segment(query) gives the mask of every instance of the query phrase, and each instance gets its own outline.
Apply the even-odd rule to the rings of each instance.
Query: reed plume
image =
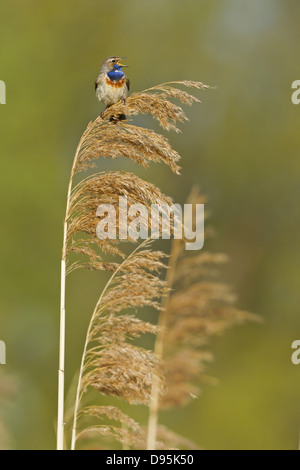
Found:
[[[79,377],[75,409],[75,416],[73,428],[73,449],[77,438],[90,431],[91,427],[85,428],[76,438],[76,424],[77,418],[82,413],[79,409],[80,400],[89,386],[104,394],[121,398],[132,404],[147,404],[150,396],[153,371],[157,367],[157,362],[153,352],[129,343],[128,340],[139,337],[143,334],[156,332],[156,326],[141,320],[129,312],[145,306],[161,309],[159,300],[165,292],[165,283],[158,278],[156,273],[163,265],[161,260],[165,255],[159,252],[149,251],[146,241],[135,249],[132,254],[127,257],[111,277],[100,297],[92,316],[86,339]],[[83,409],[83,413],[101,417],[103,408],[94,407]],[[118,436],[122,443],[132,444],[136,436],[132,436],[127,428],[126,433],[126,441],[122,433]],[[121,416],[120,411],[115,411],[114,416]],[[98,426],[98,432],[103,432],[103,426]],[[105,427],[105,433],[111,428]],[[137,431],[136,425],[132,430]]]
[[[199,395],[199,387],[201,383],[214,382],[213,378],[206,376],[206,369],[213,356],[207,346],[211,336],[221,334],[231,327],[249,320],[258,320],[258,317],[235,307],[236,296],[229,285],[216,281],[215,277],[218,273],[218,267],[227,261],[227,257],[224,253],[196,252],[186,252],[183,240],[173,240],[166,280],[167,295],[164,297],[158,325],[158,332],[156,337],[155,352],[157,359],[161,362],[164,373],[164,381],[155,376],[153,378],[147,434],[147,450],[165,448],[170,439],[170,431],[159,424],[159,413],[161,409],[175,408],[186,405],[189,401]],[[187,202],[195,204],[204,202],[203,197],[198,194],[198,190],[194,188]],[[192,443],[184,438],[177,436],[176,440],[177,444],[190,448],[197,448],[196,444]]]
[[[146,241],[137,246],[130,255],[126,255],[118,240],[99,239],[95,231],[99,219],[96,213],[99,204],[110,204],[118,211],[118,197],[126,197],[129,205],[137,203],[149,207],[153,204],[171,204],[171,200],[152,184],[145,181],[130,173],[122,172],[95,173],[74,183],[77,174],[87,169],[94,168],[97,159],[125,157],[145,167],[151,162],[164,163],[177,175],[180,169],[178,165],[179,155],[172,148],[166,138],[153,131],[118,120],[118,115],[134,116],[138,114],[148,114],[153,116],[165,130],[179,131],[177,124],[187,119],[181,107],[171,102],[168,98],[175,98],[188,105],[200,100],[173,85],[181,85],[197,89],[210,88],[199,82],[186,81],[165,83],[128,97],[125,103],[120,102],[110,107],[100,116],[88,125],[81,138],[74,157],[68,189],[63,241],[61,272],[60,358],[59,363],[57,449],[64,449],[64,371],[65,341],[65,275],[80,267],[112,272],[111,276],[99,298],[90,321],[83,352],[76,395],[71,446],[73,450],[77,440],[95,431],[104,435],[110,435],[127,445],[132,445],[142,439],[142,432],[137,424],[115,407],[106,408],[93,406],[83,408],[81,404],[83,395],[90,387],[102,393],[121,398],[131,403],[149,404],[153,378],[159,379],[159,362],[154,353],[131,343],[131,338],[137,338],[146,333],[156,333],[157,327],[136,317],[136,309],[148,306],[160,310],[161,306],[160,299],[166,295],[168,288],[159,276],[159,272],[164,266],[164,254],[150,249],[150,242]],[[78,419],[88,415],[100,419],[107,418],[117,422],[118,426],[102,424],[78,430]],[[148,227],[149,221],[146,216],[140,223]],[[71,262],[72,254],[79,258]],[[117,230],[121,230],[116,217]]]

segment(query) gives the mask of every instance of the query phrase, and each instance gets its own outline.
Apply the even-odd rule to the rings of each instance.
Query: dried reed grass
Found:
[[[97,222],[96,209],[101,204],[112,204],[118,212],[119,197],[126,196],[129,204],[141,203],[150,208],[151,204],[171,205],[172,201],[153,185],[132,174],[120,171],[95,173],[74,185],[73,180],[77,173],[96,166],[96,160],[100,158],[118,158],[122,156],[145,167],[151,162],[164,163],[175,173],[179,173],[179,154],[171,148],[167,139],[153,131],[118,120],[119,115],[134,116],[138,114],[151,114],[165,130],[179,131],[177,124],[188,119],[181,107],[168,100],[177,98],[181,103],[189,105],[200,100],[176,86],[181,85],[197,89],[210,88],[199,82],[184,81],[165,83],[131,95],[125,100],[110,107],[95,120],[88,125],[79,143],[73,163],[69,185],[65,220],[62,265],[61,330],[59,382],[58,448],[63,448],[63,409],[65,282],[65,274],[81,267],[108,271],[112,273],[98,300],[91,318],[86,337],[76,393],[71,448],[81,444],[83,449],[91,436],[101,435],[103,439],[112,438],[122,443],[123,447],[143,448],[154,449],[163,449],[179,447],[196,448],[194,443],[158,424],[159,409],[184,405],[199,393],[199,383],[212,380],[206,376],[206,367],[213,357],[205,348],[210,336],[220,334],[233,325],[255,317],[234,307],[235,296],[229,287],[209,278],[226,259],[226,255],[203,252],[186,257],[183,241],[174,239],[166,280],[161,280],[159,273],[165,266],[163,253],[152,250],[149,240],[140,244],[127,256],[121,248],[118,240],[98,240],[96,233]],[[144,404],[150,407],[149,422],[147,431],[118,408],[111,406],[83,406],[83,397],[90,388],[96,390],[101,394],[119,398],[133,404]],[[161,312],[158,326],[137,318],[137,310],[147,306]],[[155,352],[136,345],[131,341],[145,334],[157,334]],[[194,192],[189,202],[203,202]],[[70,258],[74,255],[80,258],[71,263]],[[146,218],[143,223],[148,227],[150,221]]]
[[[158,326],[158,333],[156,339],[155,352],[157,359],[161,361],[164,372],[164,381],[154,377],[152,387],[148,427],[147,438],[147,449],[152,450],[161,447],[161,439],[158,435],[159,425],[159,410],[183,406],[200,394],[199,384],[209,382],[214,383],[216,379],[206,376],[206,369],[213,357],[212,353],[206,349],[210,336],[223,334],[228,328],[248,320],[257,321],[258,317],[235,307],[236,296],[230,287],[215,280],[215,276],[218,272],[215,267],[227,261],[227,255],[205,252],[197,253],[185,252],[183,240],[174,240],[172,247],[167,275],[167,287],[170,291],[164,298]],[[194,189],[188,203],[202,203],[202,199]]]
[[[147,333],[156,333],[157,327],[136,318],[136,309],[147,306],[160,310],[162,297],[166,296],[168,289],[165,282],[160,279],[159,272],[164,266],[162,253],[150,250],[149,241],[141,243],[129,256],[125,255],[117,241],[99,240],[95,232],[97,222],[96,209],[101,204],[109,203],[117,207],[119,196],[126,196],[129,204],[142,203],[149,207],[151,203],[171,203],[171,199],[163,195],[158,188],[129,173],[121,172],[96,173],[82,180],[74,186],[75,175],[87,169],[95,167],[96,159],[125,157],[145,167],[151,162],[164,163],[175,173],[179,174],[178,153],[172,149],[166,138],[151,130],[140,128],[117,119],[119,115],[124,114],[129,117],[139,114],[148,114],[153,116],[165,130],[179,131],[177,124],[188,119],[181,107],[171,102],[168,98],[175,98],[188,105],[198,101],[193,95],[178,89],[177,85],[200,89],[210,88],[199,82],[184,81],[166,83],[129,96],[125,103],[121,102],[110,107],[95,120],[88,125],[81,138],[74,157],[68,189],[61,266],[61,296],[59,386],[57,438],[57,449],[64,449],[64,362],[65,340],[65,284],[66,274],[80,267],[113,272],[100,296],[90,321],[83,352],[76,395],[71,446],[74,450],[77,441],[95,433],[113,437],[126,445],[132,445],[142,438],[137,426],[117,408],[94,407],[82,408],[82,398],[88,389],[93,388],[104,394],[121,398],[131,403],[149,404],[153,380],[160,381],[159,362],[155,354],[127,341]],[[117,422],[117,426],[110,424],[83,426],[78,422],[86,415],[99,419],[107,418]],[[80,256],[75,262],[71,262],[71,255]],[[114,259],[103,259],[110,254]]]
[[[157,328],[153,325],[137,318],[128,312],[147,306],[160,310],[159,300],[166,292],[165,283],[157,277],[157,272],[163,265],[161,261],[165,255],[159,252],[148,252],[149,241],[145,241],[136,248],[121,264],[111,277],[101,295],[93,313],[88,330],[80,369],[76,399],[74,418],[72,444],[72,449],[81,433],[77,434],[77,421],[80,414],[80,403],[83,395],[90,386],[102,394],[121,398],[133,404],[148,404],[151,390],[152,377],[157,367],[157,361],[153,352],[127,342],[131,339],[137,338],[146,333],[151,334],[156,333]],[[114,427],[114,437],[127,445],[131,436],[129,428],[126,432],[126,441],[122,438],[123,433],[117,434]],[[104,428],[100,427],[99,432]]]

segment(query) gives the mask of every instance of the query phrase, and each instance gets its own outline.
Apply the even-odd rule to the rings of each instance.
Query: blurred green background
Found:
[[[181,126],[183,133],[169,135],[171,143],[182,156],[182,176],[175,176],[164,166],[153,165],[146,171],[123,160],[101,162],[101,169],[127,169],[154,183],[181,204],[196,182],[209,199],[208,206],[217,235],[205,248],[228,253],[232,259],[222,278],[233,285],[239,296],[239,307],[260,314],[264,324],[239,326],[212,342],[215,360],[208,372],[221,380],[218,386],[205,385],[201,398],[185,408],[164,414],[165,423],[206,449],[294,449],[298,447],[300,420],[300,368],[291,363],[291,343],[300,337],[299,304],[300,253],[299,249],[300,107],[291,103],[291,83],[299,78],[300,4],[297,0],[193,0],[112,1],[90,0],[39,1],[2,0],[0,6],[0,79],[6,81],[7,105],[0,105],[1,205],[1,259],[0,270],[1,300],[0,337],[7,345],[7,365],[1,365],[1,380],[11,376],[19,383],[9,399],[0,402],[0,414],[10,437],[8,445],[16,449],[54,449],[57,396],[60,260],[66,193],[72,159],[79,139],[88,122],[96,117],[104,107],[96,101],[93,85],[103,59],[109,55],[127,56],[132,91],[141,90],[164,81],[190,79],[217,86],[215,91],[198,92],[202,103],[186,110],[191,121]],[[79,364],[86,326],[104,279],[99,273],[77,272],[67,280],[67,355],[66,378],[68,387]],[[157,128],[151,118],[136,123]]]

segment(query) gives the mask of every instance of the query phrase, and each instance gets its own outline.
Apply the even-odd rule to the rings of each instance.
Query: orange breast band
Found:
[[[120,88],[124,86],[125,82],[125,77],[119,80],[112,80],[108,77],[106,77],[106,84],[108,85],[116,88]]]

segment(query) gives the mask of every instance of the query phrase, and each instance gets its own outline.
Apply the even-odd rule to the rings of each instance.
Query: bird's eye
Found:
[[[112,59],[112,63],[115,63],[117,61],[114,59]]]

